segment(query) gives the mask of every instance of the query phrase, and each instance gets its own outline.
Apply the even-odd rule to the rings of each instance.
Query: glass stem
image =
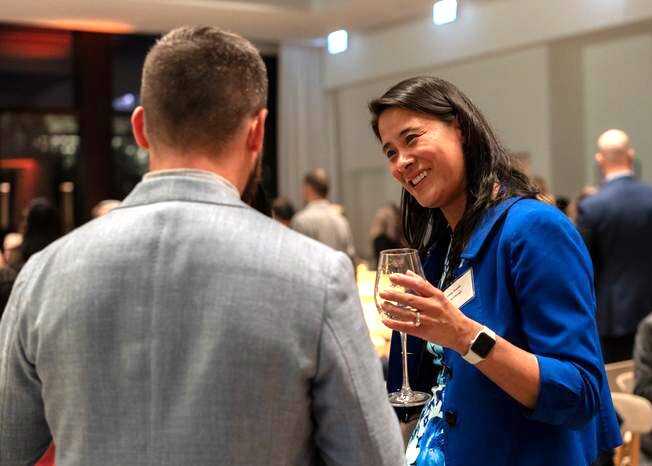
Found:
[[[401,390],[402,394],[406,395],[412,392],[409,382],[408,372],[407,357],[407,336],[405,332],[400,332],[401,341],[402,359],[403,378]]]

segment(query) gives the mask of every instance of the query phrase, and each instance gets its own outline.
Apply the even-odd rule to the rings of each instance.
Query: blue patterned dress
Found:
[[[446,436],[446,424],[443,413],[443,405],[446,385],[449,379],[449,373],[444,363],[444,349],[439,345],[428,342],[426,348],[433,356],[433,363],[437,369],[437,377],[436,382],[432,388],[432,397],[423,409],[416,426],[409,440],[406,452],[406,465],[411,466],[445,466],[444,448]],[[442,290],[448,270],[452,240],[451,236],[438,286]]]
[[[432,389],[432,397],[421,412],[419,419],[409,441],[406,452],[406,464],[410,466],[445,466],[444,446],[445,442],[446,424],[444,419],[442,407],[445,394],[445,387],[448,380],[448,372],[443,363],[443,347],[432,343],[427,343],[427,350],[434,355],[433,363],[439,367],[436,383]]]

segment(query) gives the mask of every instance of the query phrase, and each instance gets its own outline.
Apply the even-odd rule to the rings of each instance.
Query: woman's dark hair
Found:
[[[31,256],[43,249],[61,235],[61,224],[57,209],[45,198],[36,198],[29,205],[24,225],[23,242],[21,248],[23,263],[27,261]]]
[[[467,201],[465,211],[455,230],[451,247],[451,270],[455,269],[465,246],[483,214],[488,208],[511,196],[536,197],[539,192],[531,183],[527,175],[516,166],[513,160],[498,140],[492,129],[476,106],[454,85],[442,79],[427,76],[408,79],[395,85],[382,96],[368,103],[372,118],[371,125],[379,140],[378,120],[381,114],[389,108],[401,108],[433,116],[447,124],[457,120],[462,136],[462,145],[465,165]],[[448,224],[440,209],[422,207],[410,193],[403,188],[401,204],[401,213],[404,236],[409,245],[423,252],[440,239],[448,240]]]

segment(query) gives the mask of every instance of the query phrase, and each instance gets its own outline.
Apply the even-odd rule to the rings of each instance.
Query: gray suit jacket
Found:
[[[396,418],[388,403],[379,362],[371,346],[352,276],[351,263],[345,256],[296,233],[248,208],[225,184],[206,172],[183,171],[157,174],[141,182],[119,208],[67,235],[31,259],[19,275],[0,327],[0,465],[31,465],[43,452],[53,436],[57,449],[56,465],[313,465],[398,465],[404,463],[403,446]]]

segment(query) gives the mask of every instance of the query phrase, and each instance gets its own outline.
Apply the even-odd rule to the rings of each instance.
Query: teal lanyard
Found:
[[[453,237],[451,234],[451,237],[446,254],[442,273],[439,280],[438,288],[443,291],[443,286],[449,269],[451,248],[452,246]],[[440,345],[430,342],[428,342],[426,346],[428,351],[435,356],[434,364],[443,366],[443,349]],[[443,371],[441,371],[437,383],[441,384],[443,380]]]
[[[444,291],[443,288],[446,277],[448,273],[450,262],[450,254],[453,240],[453,236],[451,234],[451,238],[450,240],[445,258],[443,269],[438,285],[438,288],[442,291]]]

